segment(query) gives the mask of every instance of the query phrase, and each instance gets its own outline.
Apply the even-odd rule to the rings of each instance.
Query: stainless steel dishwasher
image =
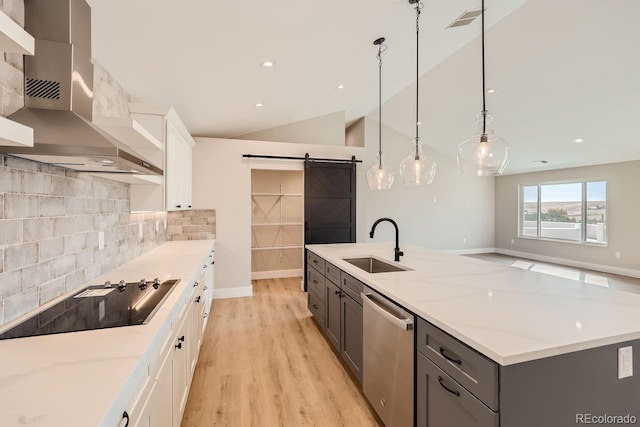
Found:
[[[362,293],[363,305],[363,392],[386,427],[413,427],[414,417],[414,316],[379,294],[365,287]]]

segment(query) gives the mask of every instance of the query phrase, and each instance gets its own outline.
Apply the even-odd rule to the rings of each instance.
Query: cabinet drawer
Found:
[[[466,427],[499,427],[499,414],[490,409],[437,366],[430,360],[418,353],[417,358],[417,392],[416,396],[417,408],[417,427],[447,426]]]
[[[307,263],[315,268],[324,275],[325,267],[325,261],[314,253],[310,251],[307,251]]]
[[[325,262],[325,277],[333,282],[334,284],[339,285],[340,283],[340,278],[341,270],[337,267],[329,262]]]
[[[362,306],[362,302],[361,293],[363,289],[363,283],[349,275],[341,271],[342,284],[341,289],[350,296]]]
[[[498,368],[497,364],[424,320],[418,317],[417,326],[417,350],[431,360],[439,367],[493,410],[498,412]]]
[[[325,303],[325,277],[322,276],[321,273],[314,269],[315,268],[308,267],[307,272],[307,286],[309,293],[314,293],[320,300],[320,302]]]
[[[325,306],[320,300],[318,296],[312,292],[308,292],[308,307],[312,314],[314,319],[318,324],[323,331],[325,328]]]

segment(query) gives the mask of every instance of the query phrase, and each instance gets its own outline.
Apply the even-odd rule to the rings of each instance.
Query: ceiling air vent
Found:
[[[54,100],[60,99],[60,82],[39,79],[27,78],[26,81],[26,96],[35,98],[56,99]]]
[[[481,15],[483,9],[479,8],[478,9],[468,10],[465,11],[450,24],[445,29],[457,27],[464,26],[469,24],[474,21],[477,17]]]

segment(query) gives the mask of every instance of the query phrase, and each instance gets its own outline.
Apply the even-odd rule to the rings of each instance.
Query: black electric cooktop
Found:
[[[152,282],[143,281],[126,283],[122,281],[113,285],[109,283],[99,286],[90,286],[78,292],[72,296],[38,313],[0,335],[0,340],[7,339],[88,330],[147,324],[162,302],[179,280],[169,280],[162,282],[156,279]]]

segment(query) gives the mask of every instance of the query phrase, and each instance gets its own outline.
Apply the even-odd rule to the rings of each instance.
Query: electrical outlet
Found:
[[[142,240],[143,238],[143,225],[144,224],[140,223],[138,225],[138,236],[139,240]]]
[[[99,250],[103,250],[105,246],[105,240],[104,231],[99,231],[98,234],[98,248]]]
[[[615,255],[615,259],[621,259],[621,252],[615,252],[614,257]]]
[[[160,228],[160,221],[156,221],[155,224],[155,231],[158,232],[159,232]]]
[[[515,244],[515,239],[511,239],[511,243],[512,245]]]
[[[618,349],[618,378],[620,379],[633,376],[633,352],[632,354],[633,346],[626,346]]]

